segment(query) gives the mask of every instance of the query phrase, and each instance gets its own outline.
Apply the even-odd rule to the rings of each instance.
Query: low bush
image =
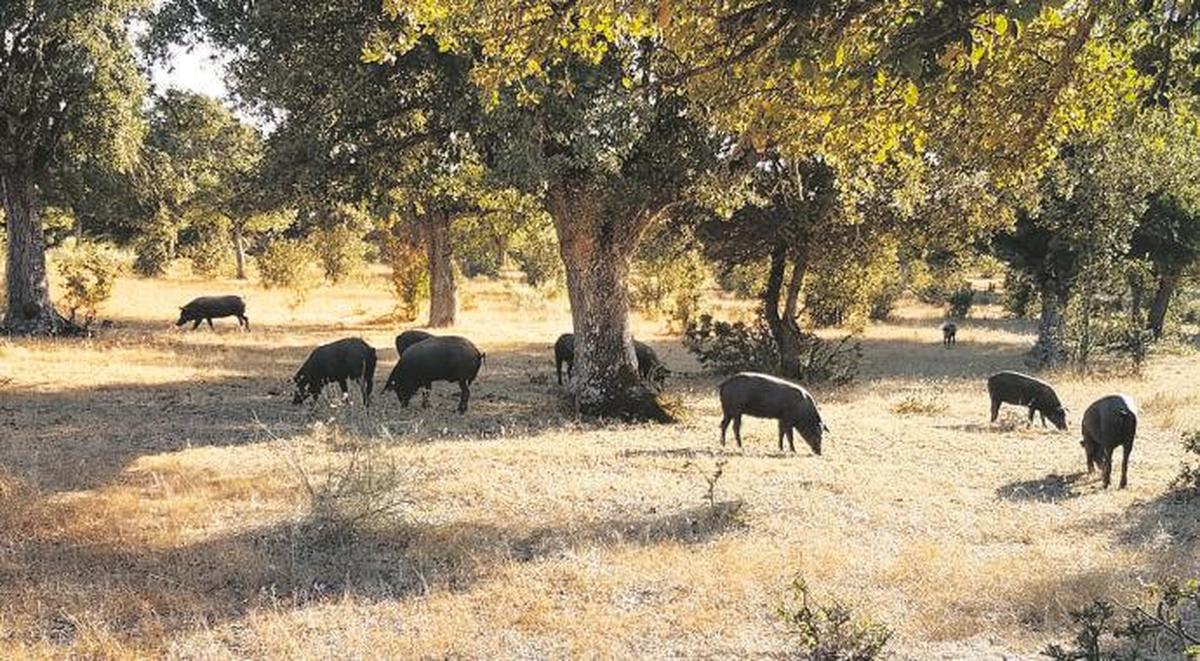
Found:
[[[1187,456],[1179,474],[1172,482],[1171,487],[1189,497],[1200,495],[1200,431],[1193,431],[1184,435],[1182,443]]]
[[[811,659],[815,661],[868,661],[881,657],[892,635],[890,628],[880,623],[856,617],[852,609],[835,600],[827,604],[816,603],[804,579],[798,576],[792,583],[787,601],[778,607],[777,614],[787,627],[797,646],[788,658]]]
[[[768,372],[776,370],[779,364],[778,349],[769,329],[761,319],[753,324],[715,320],[710,314],[703,314],[685,329],[683,344],[707,370],[727,374],[747,370]]]
[[[391,268],[390,282],[394,300],[393,315],[398,322],[407,322],[416,319],[421,302],[428,296],[429,283],[425,252],[417,245],[389,234],[383,242],[383,254]]]
[[[323,269],[325,278],[334,283],[342,282],[360,272],[364,269],[367,246],[360,231],[353,227],[345,225],[339,225],[334,227],[314,230],[309,236],[309,242]]]
[[[975,292],[970,283],[962,282],[947,296],[946,301],[948,308],[947,316],[956,319],[963,319],[967,317],[975,301]]]
[[[310,246],[301,241],[293,239],[279,239],[269,243],[257,260],[260,279],[264,287],[268,288],[288,290],[292,295],[289,304],[294,308],[303,303],[311,292],[319,283],[319,279],[311,267],[314,255]]]
[[[64,290],[62,304],[68,313],[70,321],[87,328],[95,318],[99,307],[111,297],[116,278],[120,275],[122,268],[121,260],[112,249],[92,244],[84,244],[64,254],[57,264],[58,275]]]
[[[190,259],[193,273],[208,278],[229,274],[232,270],[234,248],[230,233],[231,221],[221,214],[203,218],[203,222],[197,222],[193,227],[191,239],[186,248],[185,256]]]
[[[1075,631],[1072,642],[1067,645],[1051,644],[1042,654],[1057,661],[1170,658],[1200,658],[1200,582],[1194,579],[1182,581],[1172,579],[1151,587],[1148,596],[1140,603],[1121,605],[1105,600],[1097,600],[1086,607],[1070,612]]]
[[[135,257],[133,264],[133,271],[139,275],[146,277],[160,277],[166,273],[171,261],[169,250],[169,238],[163,235],[149,232],[138,237],[133,246]]]
[[[758,371],[777,373],[782,369],[779,349],[770,330],[761,316],[752,324],[714,320],[710,314],[702,314],[684,330],[683,344],[706,369],[725,374],[743,371]],[[852,381],[857,375],[862,356],[862,346],[849,335],[836,342],[826,340],[812,333],[800,332],[797,361],[798,373],[785,375],[807,383],[822,383],[844,384]]]

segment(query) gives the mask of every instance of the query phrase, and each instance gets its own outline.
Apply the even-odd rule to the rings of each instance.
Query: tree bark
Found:
[[[1041,311],[1038,328],[1038,338],[1032,353],[1033,360],[1038,366],[1049,367],[1060,365],[1066,361],[1067,355],[1065,344],[1065,310],[1067,302],[1067,294],[1051,284],[1044,284],[1041,289]]]
[[[0,194],[3,198],[8,234],[6,269],[6,282],[7,306],[3,322],[6,332],[16,335],[54,335],[70,329],[71,325],[55,310],[51,301],[45,254],[45,238],[40,213],[38,194],[30,177],[19,173],[0,173]]]
[[[787,289],[784,317],[790,320],[795,320],[798,316],[798,300],[806,270],[807,263],[803,257],[797,257],[794,261],[791,275]]]
[[[1178,283],[1179,277],[1177,273],[1165,272],[1159,275],[1157,287],[1149,311],[1147,322],[1147,327],[1155,339],[1160,339],[1164,332],[1165,320],[1171,300]]]
[[[800,355],[800,330],[794,319],[786,313],[787,308],[794,309],[795,304],[791,286],[795,284],[798,293],[798,283],[793,270],[793,277],[788,289],[788,306],[785,310],[785,314],[781,316],[779,307],[787,261],[787,246],[783,243],[778,243],[772,253],[770,269],[767,283],[762,296],[765,318],[774,338],[779,354],[779,370],[781,375],[790,378],[799,378],[803,371]]]
[[[452,247],[450,237],[451,216],[448,212],[437,210],[427,215],[425,227],[427,258],[429,272],[430,294],[429,327],[437,328],[452,326],[455,322],[457,302],[455,282],[452,263]]]
[[[571,386],[577,412],[585,415],[668,422],[674,418],[663,409],[656,396],[639,378],[629,322],[629,306],[627,286],[631,254],[648,221],[648,217],[622,218],[604,209],[602,193],[588,190],[555,188],[548,192],[546,204],[555,226],[561,257],[564,263],[574,331],[574,359]]]
[[[241,227],[235,225],[233,232],[233,239],[235,255],[236,271],[236,278],[243,281],[247,278],[245,270],[245,244],[244,233]]]

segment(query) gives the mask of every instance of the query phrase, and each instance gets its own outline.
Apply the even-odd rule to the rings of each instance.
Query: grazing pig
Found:
[[[987,383],[991,404],[991,422],[996,422],[1001,403],[1006,403],[1028,407],[1029,423],[1032,424],[1034,413],[1038,413],[1044,426],[1048,418],[1060,430],[1067,429],[1066,412],[1053,388],[1046,382],[1025,374],[1009,371],[1003,371],[990,376]]]
[[[485,356],[466,338],[455,336],[434,336],[406,348],[389,376],[383,391],[394,390],[403,406],[408,406],[412,396],[418,389],[424,388],[422,406],[427,406],[429,392],[434,381],[446,381],[457,382],[460,387],[459,413],[466,413],[470,394],[469,386],[476,378]]]
[[[803,387],[783,379],[760,373],[742,372],[727,379],[719,385],[720,399],[724,418],[721,423],[721,444],[725,446],[725,438],[728,425],[732,420],[735,439],[739,449],[742,445],[740,431],[742,415],[778,419],[779,449],[783,451],[783,440],[786,435],[790,451],[795,452],[793,429],[797,430],[816,455],[820,456],[823,433],[829,430],[822,421],[814,399]]]
[[[193,322],[192,330],[197,329],[202,321],[207,321],[208,325],[213,329],[212,319],[233,316],[238,317],[239,325],[249,331],[249,323],[245,311],[245,303],[240,296],[228,295],[230,296],[200,297],[195,299],[180,308],[180,316],[175,326],[181,326],[189,321]]]
[[[661,362],[652,348],[641,342],[634,340],[634,346],[638,372],[640,377],[651,382],[660,388],[669,371]],[[567,377],[571,377],[573,371],[574,351],[573,334],[567,333],[560,336],[557,340],[554,347],[557,382],[562,385],[562,366],[565,362],[567,366]]]
[[[314,406],[325,385],[337,382],[344,398],[348,391],[347,379],[359,381],[365,407],[369,407],[376,364],[376,351],[360,338],[347,338],[315,348],[293,378],[296,385],[293,404],[299,404],[311,396]]]
[[[1103,485],[1106,489],[1110,486],[1112,465],[1112,456],[1116,447],[1123,446],[1122,468],[1119,488],[1125,488],[1127,484],[1127,468],[1137,428],[1137,407],[1132,397],[1122,394],[1114,394],[1100,398],[1089,406],[1084,413],[1081,424],[1083,439],[1081,444],[1084,449],[1089,473],[1093,470],[1094,465],[1099,465],[1103,472]]]
[[[407,348],[412,345],[435,336],[430,333],[419,330],[408,330],[399,334],[395,339],[395,344],[398,357],[402,355]]]
[[[947,322],[942,326],[943,336],[943,343],[948,346],[956,343],[956,339],[957,325],[952,322]]]

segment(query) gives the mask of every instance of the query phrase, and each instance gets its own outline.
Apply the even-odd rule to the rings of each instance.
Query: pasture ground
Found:
[[[1179,433],[1200,427],[1199,358],[1188,352],[1154,358],[1142,378],[1051,376],[1072,412],[1070,433],[1026,427],[1018,411],[1006,408],[1000,425],[988,425],[984,376],[999,368],[1019,368],[1032,331],[1027,323],[985,317],[962,322],[956,348],[941,347],[938,311],[910,304],[892,322],[867,329],[862,378],[850,387],[815,391],[831,429],[823,456],[778,454],[772,421],[747,421],[745,450],[718,447],[717,376],[676,376],[667,389],[688,411],[683,423],[668,426],[583,423],[562,406],[553,374],[551,342],[570,326],[566,303],[508,282],[466,282],[459,327],[488,354],[467,415],[454,414],[455,387],[438,385],[430,409],[407,408],[378,392],[395,359],[388,287],[376,278],[319,290],[294,312],[285,295],[235,281],[205,282],[178,276],[162,280],[122,279],[103,315],[116,325],[90,340],[0,340],[0,657],[358,658],[766,657],[785,655],[790,641],[774,613],[794,575],[801,574],[818,596],[836,597],[896,631],[890,650],[903,659],[1029,656],[1067,634],[1067,612],[1099,596],[1127,598],[1162,575],[1198,573],[1196,510],[1166,495],[1182,459]],[[290,404],[288,379],[313,345],[357,334],[380,349],[376,405],[370,409],[322,404],[314,418]],[[362,455],[393,468],[406,503],[400,520],[368,518],[349,535],[315,519],[309,488]],[[1127,491],[1106,491],[1085,470],[1077,419],[1090,400],[1114,390],[1132,393],[1144,408]],[[215,331],[180,332],[171,325],[182,302],[209,292],[245,294],[253,332],[239,333],[230,319]],[[638,319],[635,330],[676,370],[695,373],[698,367],[662,322]],[[725,462],[709,503],[706,478]]]

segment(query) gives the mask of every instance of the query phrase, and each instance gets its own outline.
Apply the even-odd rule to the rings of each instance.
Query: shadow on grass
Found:
[[[1013,502],[1057,502],[1078,497],[1080,494],[1076,489],[1077,484],[1087,475],[1081,471],[1067,475],[1050,474],[1040,479],[1013,482],[1000,487],[996,492],[998,497]]]
[[[308,406],[292,406],[292,376],[312,347],[230,343],[204,346],[174,341],[156,344],[147,356],[147,366],[185,366],[200,374],[195,380],[140,383],[103,383],[50,392],[23,390],[9,383],[0,397],[0,466],[45,491],[73,491],[105,485],[140,456],[172,452],[194,447],[243,445],[261,441],[264,423],[279,437],[303,433],[311,422],[331,418],[361,434],[383,433],[398,441],[493,438],[516,434],[534,435],[579,424],[564,402],[562,390],[544,377],[553,374],[552,362],[538,346],[491,352],[474,386],[467,415],[456,413],[458,386],[447,383],[434,384],[430,408],[421,408],[419,395],[408,408],[402,408],[393,394],[380,392],[394,362],[381,358],[375,374],[375,395],[371,409],[331,409],[325,400],[311,413]],[[103,369],[102,347],[89,347],[98,370]],[[325,394],[336,399],[337,386],[328,386]],[[354,400],[358,399],[357,387],[350,388]]]
[[[697,544],[742,526],[740,500],[651,516],[607,519],[562,527],[513,529],[472,522],[425,526],[417,525],[349,534],[311,520],[279,524],[169,549],[132,545],[116,537],[105,543],[80,542],[69,530],[42,525],[40,520],[17,522],[0,533],[5,551],[0,576],[10,608],[37,602],[37,614],[29,631],[9,632],[10,640],[52,639],[66,646],[77,640],[76,623],[85,622],[140,648],[163,643],[175,633],[216,626],[256,609],[294,608],[321,601],[351,596],[369,600],[404,599],[440,591],[464,590],[487,577],[496,566],[560,557],[581,548],[612,545]],[[8,512],[4,520],[13,523],[14,512]]]

